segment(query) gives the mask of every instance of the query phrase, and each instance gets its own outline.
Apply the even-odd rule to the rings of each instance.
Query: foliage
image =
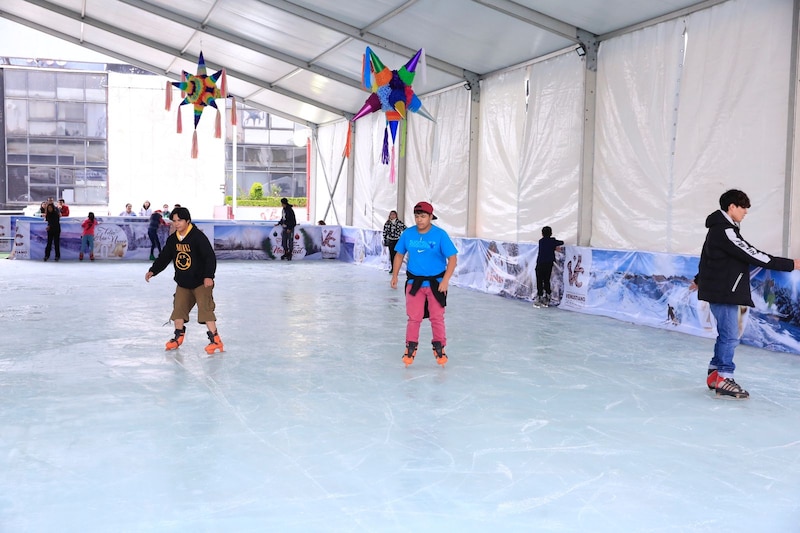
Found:
[[[245,198],[237,198],[237,206],[246,207],[281,207],[280,198],[269,196],[257,200]],[[295,207],[307,207],[307,198],[303,197],[294,197],[292,198],[287,198],[290,204]],[[225,203],[227,205],[232,205],[232,196],[226,196]]]
[[[260,182],[256,182],[251,185],[249,196],[249,199],[255,200],[259,200],[263,198],[263,186]]]

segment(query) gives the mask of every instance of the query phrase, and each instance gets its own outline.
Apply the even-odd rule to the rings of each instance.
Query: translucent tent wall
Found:
[[[351,207],[341,182],[332,201],[340,215],[351,209],[353,226],[379,229],[390,209],[396,208],[399,192],[405,202],[404,217],[409,218],[412,203],[424,198],[435,204],[440,224],[455,235],[535,242],[546,223],[568,242],[575,242],[582,216],[591,218],[591,234],[587,244],[593,247],[698,254],[704,236],[703,219],[717,207],[718,196],[727,188],[742,188],[750,195],[754,208],[747,220],[747,235],[757,236],[761,249],[800,256],[800,242],[790,246],[788,234],[798,231],[798,216],[790,211],[794,192],[787,184],[787,141],[793,103],[790,83],[793,4],[790,0],[732,0],[692,14],[603,40],[598,51],[592,167],[583,168],[586,78],[584,59],[571,52],[485,77],[481,82],[478,108],[462,86],[421,98],[436,120],[434,124],[414,115],[409,118],[404,181],[391,182],[387,168],[379,162],[384,118],[379,112],[356,122],[352,169],[343,164],[343,183],[349,170],[354,175]],[[318,182],[340,164],[347,126],[344,121],[319,127],[319,139],[334,139],[334,153],[321,157],[316,169],[317,201],[331,201]],[[471,113],[479,113],[477,154],[470,154]],[[579,187],[591,187],[590,206],[580,206]],[[470,200],[470,160],[477,168],[473,196]]]

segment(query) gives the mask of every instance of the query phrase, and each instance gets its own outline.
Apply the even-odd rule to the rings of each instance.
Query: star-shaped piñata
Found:
[[[383,143],[382,162],[387,165],[390,161],[389,152],[389,137],[391,133],[392,147],[392,157],[394,154],[394,146],[397,136],[398,126],[405,128],[405,122],[408,111],[415,112],[432,121],[435,120],[424,107],[412,87],[418,66],[422,63],[424,68],[424,50],[420,49],[400,70],[389,70],[368,46],[365,51],[362,79],[363,86],[372,93],[359,111],[351,120],[355,121],[368,114],[379,111],[384,111],[386,119],[386,126]],[[405,137],[401,134],[401,141]],[[401,157],[403,152],[401,145]]]
[[[192,103],[194,114],[194,128],[192,148],[192,158],[197,158],[198,149],[196,129],[205,107],[210,106],[217,109],[217,113],[215,129],[215,138],[221,138],[221,123],[220,112],[215,100],[219,98],[226,98],[225,70],[222,69],[211,75],[207,75],[203,54],[200,51],[196,75],[183,71],[181,82],[169,82],[173,86],[179,88],[184,98],[180,104],[178,111],[177,132],[182,133],[182,127],[180,106]],[[167,109],[169,109],[171,100],[171,91],[168,83],[167,90]],[[217,81],[222,77],[221,88],[217,86]]]

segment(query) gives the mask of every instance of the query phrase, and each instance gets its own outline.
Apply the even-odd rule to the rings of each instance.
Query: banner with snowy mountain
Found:
[[[697,299],[697,292],[690,288],[698,267],[699,256],[598,249],[566,245],[563,251],[557,251],[551,281],[553,299],[560,309],[611,317],[629,322],[711,338],[716,337],[715,323],[708,304]],[[506,297],[532,301],[536,291],[535,267],[538,250],[538,243],[512,243],[482,239],[453,238],[459,252],[457,269],[452,281],[457,286]],[[798,294],[800,272],[777,272],[756,268],[751,270],[751,286],[755,308],[742,307],[741,334],[743,343],[776,351],[800,354],[800,298]],[[381,243],[381,231],[343,227],[341,260],[389,270],[388,253]]]

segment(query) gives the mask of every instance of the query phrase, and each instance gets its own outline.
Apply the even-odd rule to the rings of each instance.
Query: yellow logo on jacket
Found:
[[[178,243],[176,247],[177,254],[175,260],[175,267],[180,270],[184,271],[188,270],[191,266],[191,262],[190,247],[188,244],[182,244]]]

